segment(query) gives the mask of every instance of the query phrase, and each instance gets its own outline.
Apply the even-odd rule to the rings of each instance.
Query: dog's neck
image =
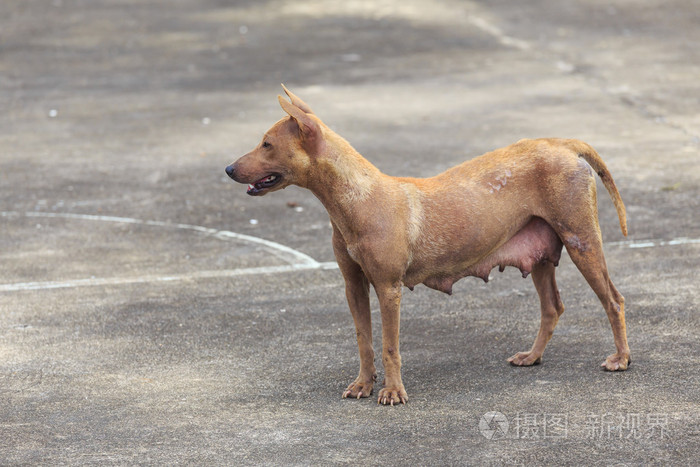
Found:
[[[325,143],[322,154],[316,156],[311,173],[305,185],[322,202],[332,220],[337,226],[346,225],[350,226],[354,217],[353,212],[361,206],[369,199],[373,191],[382,184],[382,179],[386,177],[372,164],[361,155],[343,138],[331,131],[327,130],[323,132]]]

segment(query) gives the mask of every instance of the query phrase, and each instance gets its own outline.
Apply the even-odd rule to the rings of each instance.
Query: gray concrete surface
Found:
[[[277,465],[360,464],[391,465],[690,465],[700,458],[699,293],[700,251],[700,10],[693,0],[581,1],[242,1],[7,0],[0,5],[0,465],[162,464]],[[245,188],[226,179],[223,167],[256,144],[264,131],[282,115],[276,99],[283,81],[330,125],[383,170],[394,175],[426,176],[522,137],[576,137],[590,142],[606,159],[628,208],[630,237],[623,240],[608,195],[598,196],[610,275],[627,299],[627,321],[633,361],[629,371],[611,375],[598,367],[614,346],[605,313],[568,258],[563,258],[558,277],[566,310],[540,366],[514,369],[504,359],[531,346],[540,318],[535,291],[516,271],[495,272],[489,285],[465,278],[450,298],[421,286],[404,297],[402,320],[404,379],[410,400],[406,407],[379,407],[374,400],[349,401],[339,396],[357,372],[356,344],[339,271],[320,267],[333,260],[327,214],[310,194],[294,187],[259,200],[245,196]],[[375,347],[381,344],[375,315]]]

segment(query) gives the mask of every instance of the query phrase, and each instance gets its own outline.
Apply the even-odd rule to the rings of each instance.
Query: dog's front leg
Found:
[[[385,371],[384,388],[380,390],[377,403],[393,405],[400,402],[405,404],[408,398],[401,377],[401,359],[399,348],[400,309],[401,295],[401,282],[388,284],[375,284],[375,289],[379,298],[382,322],[382,342],[383,346],[382,359]]]
[[[369,282],[359,266],[355,265],[343,265],[339,263],[346,282],[346,297],[355,324],[358,348],[360,357],[360,369],[358,377],[347,387],[343,394],[343,398],[351,397],[357,399],[370,396],[377,376],[374,361],[374,354],[372,342],[372,329],[369,296]]]
[[[374,352],[372,342],[372,328],[369,295],[369,281],[359,265],[349,257],[344,241],[338,233],[334,231],[334,248],[338,264],[345,281],[347,301],[352,315],[356,330],[357,341],[360,359],[360,368],[358,376],[346,389],[343,393],[343,398],[362,398],[370,396],[377,376],[374,361]]]

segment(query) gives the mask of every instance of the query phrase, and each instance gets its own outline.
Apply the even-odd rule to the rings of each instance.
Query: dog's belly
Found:
[[[431,288],[450,294],[454,283],[463,277],[472,276],[480,277],[487,283],[490,271],[498,265],[501,273],[506,266],[517,267],[525,278],[536,264],[547,261],[557,266],[561,255],[562,243],[557,234],[547,222],[538,217],[533,217],[527,224],[508,240],[500,246],[475,262],[463,262],[458,258],[446,264],[436,272],[421,278],[420,271],[416,271],[404,279],[404,284],[411,289],[418,283],[422,283]]]

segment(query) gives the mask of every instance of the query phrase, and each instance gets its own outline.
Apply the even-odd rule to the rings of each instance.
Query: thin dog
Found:
[[[289,115],[270,127],[257,147],[226,168],[226,173],[237,182],[248,184],[247,194],[258,197],[293,184],[309,189],[327,209],[333,229],[332,241],[336,259],[345,281],[347,300],[356,328],[360,360],[359,376],[344,390],[343,397],[363,398],[371,395],[376,378],[372,337],[369,292],[371,283],[379,300],[382,325],[382,361],[385,371],[384,387],[378,392],[378,403],[392,405],[408,401],[401,375],[401,358],[399,348],[399,319],[403,285],[411,289],[419,283],[451,295],[453,283],[466,276],[478,276],[486,282],[493,267],[516,266],[525,278],[530,272],[541,303],[541,326],[530,351],[517,353],[507,360],[514,366],[537,365],[564,309],[554,277],[563,246],[603,305],[612,328],[616,351],[601,364],[609,371],[626,370],[630,362],[624,314],[624,299],[611,282],[604,257],[597,210],[595,174],[599,175],[616,208],[623,235],[627,235],[625,207],[606,164],[591,146],[578,140],[554,139],[524,140],[475,158],[430,178],[401,178],[385,175],[353,149],[349,143],[326,126],[301,99],[283,87],[291,102],[278,95],[281,108]]]

